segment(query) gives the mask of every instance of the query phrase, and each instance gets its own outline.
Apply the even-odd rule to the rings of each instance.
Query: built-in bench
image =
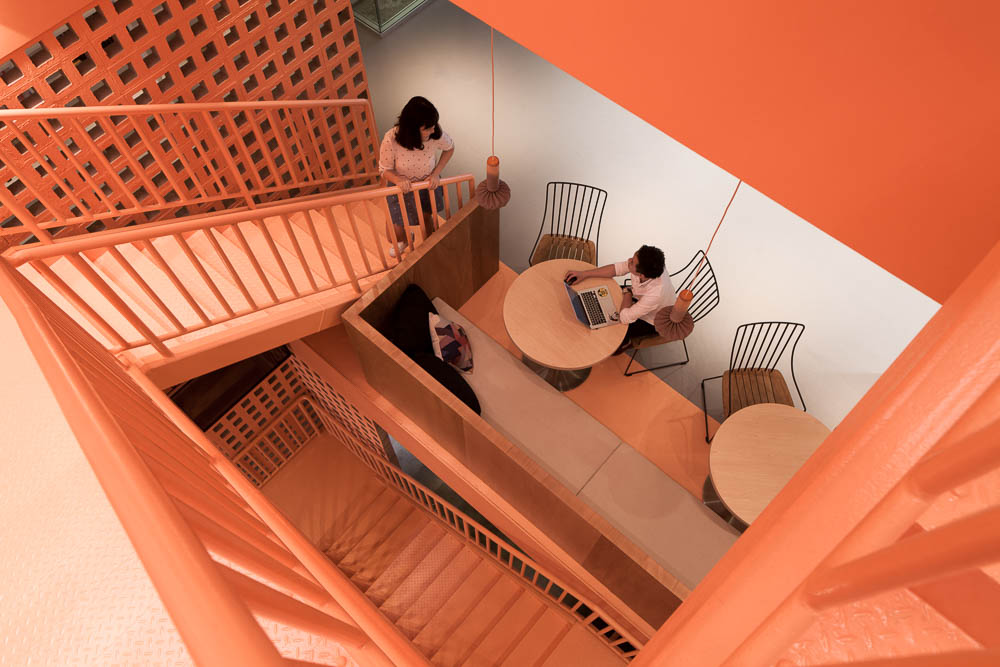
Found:
[[[482,418],[645,551],[689,588],[693,588],[739,537],[737,533],[706,506],[592,416],[526,367],[523,363],[440,298],[432,300],[440,315],[464,327],[473,351],[475,366],[473,373],[463,376],[478,396]]]

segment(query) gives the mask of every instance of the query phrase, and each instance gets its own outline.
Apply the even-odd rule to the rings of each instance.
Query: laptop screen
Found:
[[[590,323],[586,315],[580,298],[577,292],[564,282],[565,287],[576,316],[580,322],[590,327]]]

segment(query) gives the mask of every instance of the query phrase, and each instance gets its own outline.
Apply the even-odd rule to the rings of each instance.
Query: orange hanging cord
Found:
[[[687,289],[691,290],[696,281],[701,268],[707,260],[708,253],[734,199],[743,181],[740,179],[718,223],[705,250],[704,257],[699,264],[689,284]]]
[[[491,43],[490,48],[491,70],[491,155],[495,155],[494,136],[495,138],[495,85],[494,62],[494,30],[491,26]]]

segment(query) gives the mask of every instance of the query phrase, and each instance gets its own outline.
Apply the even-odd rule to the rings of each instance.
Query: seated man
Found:
[[[620,354],[632,348],[634,340],[657,334],[653,324],[656,313],[662,308],[674,304],[676,297],[669,275],[664,273],[665,265],[664,253],[660,249],[644,244],[628,261],[584,271],[569,271],[563,279],[571,285],[579,280],[592,277],[608,278],[630,274],[632,285],[624,289],[619,312],[620,321],[628,325],[628,330],[624,341],[614,354]]]

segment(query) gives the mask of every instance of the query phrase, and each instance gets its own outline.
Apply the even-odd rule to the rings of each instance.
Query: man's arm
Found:
[[[633,302],[631,291],[623,292],[623,297],[622,306],[619,312],[619,318],[622,323],[629,324],[656,310],[660,303],[659,297],[655,294],[645,294],[640,297],[638,301]]]
[[[585,279],[594,277],[601,278],[612,278],[616,276],[616,266],[612,264],[589,270],[572,271],[568,271],[564,277],[564,279],[567,283],[572,284]]]

